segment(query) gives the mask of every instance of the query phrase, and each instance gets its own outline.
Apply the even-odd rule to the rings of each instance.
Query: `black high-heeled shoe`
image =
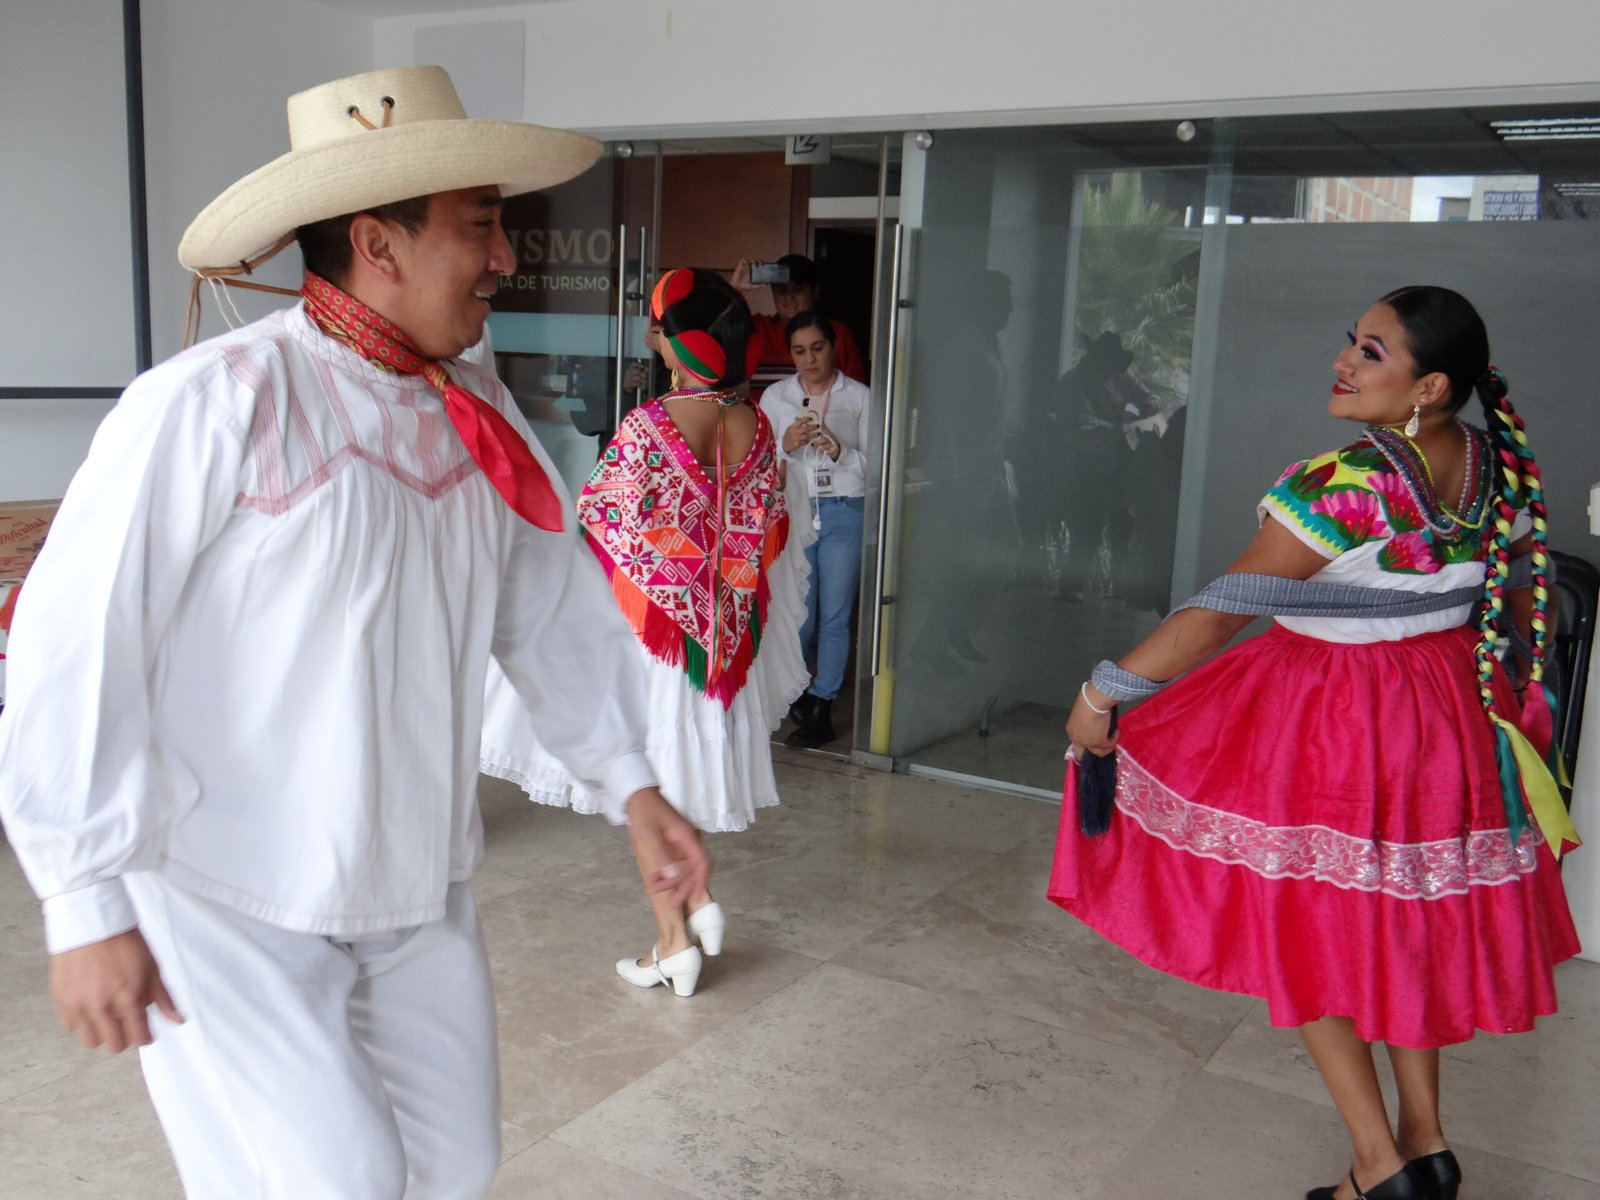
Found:
[[[1363,1192],[1352,1171],[1349,1178],[1357,1200],[1430,1200],[1424,1175],[1411,1163],[1407,1163],[1400,1171]],[[1311,1190],[1306,1195],[1306,1200],[1333,1200],[1337,1187],[1324,1187]]]
[[[1413,1159],[1407,1164],[1416,1171],[1424,1183],[1426,1200],[1456,1200],[1462,1179],[1462,1172],[1458,1161],[1451,1150],[1445,1150]]]

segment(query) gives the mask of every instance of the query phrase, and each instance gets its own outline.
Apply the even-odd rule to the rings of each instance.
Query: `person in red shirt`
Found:
[[[731,283],[742,292],[749,293],[770,285],[776,316],[753,312],[754,332],[761,345],[761,360],[751,383],[751,398],[756,399],[764,388],[795,371],[785,332],[788,321],[801,312],[816,311],[821,290],[819,274],[815,263],[805,255],[789,254],[776,259],[776,263],[789,269],[789,282],[760,285],[751,283],[752,260],[741,260],[735,269]],[[869,383],[866,365],[852,332],[841,321],[829,318],[835,334],[834,346],[836,367],[843,373],[863,383]]]

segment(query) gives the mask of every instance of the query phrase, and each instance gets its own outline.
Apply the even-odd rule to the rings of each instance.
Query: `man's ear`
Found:
[[[399,233],[395,226],[369,213],[358,213],[351,222],[349,235],[353,251],[353,265],[377,275],[388,283],[397,283],[401,273],[396,243]]]

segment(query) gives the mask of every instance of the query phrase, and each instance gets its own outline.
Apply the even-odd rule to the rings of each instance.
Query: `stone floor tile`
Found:
[[[930,839],[896,835],[866,836],[860,830],[823,837],[777,859],[739,870],[719,873],[714,882],[716,898],[748,936],[794,952],[825,959],[873,933],[974,870],[992,864],[994,855]]]
[[[1592,1135],[1600,1119],[1600,965],[1575,960],[1556,969],[1561,1011],[1542,1020],[1531,1033],[1505,1036],[1482,1034],[1469,1042],[1446,1048],[1441,1053],[1442,1113],[1446,1133],[1452,1142],[1600,1183],[1600,1143]],[[1295,1031],[1270,1028],[1263,1004],[1258,1004],[1207,1064],[1205,1070],[1323,1105],[1332,1104]],[[1394,1092],[1386,1055],[1380,1050],[1374,1054],[1391,1112],[1395,1111]]]
[[[73,1038],[59,1027],[48,988],[48,957],[42,944],[16,932],[0,930],[0,1102],[7,1101],[97,1062],[103,1056],[81,1049]]]
[[[1204,1072],[1189,1082],[1099,1191],[1090,1194],[1094,1200],[1145,1200],[1219,1196],[1287,1200],[1315,1187],[1333,1184],[1348,1167],[1350,1152],[1342,1124],[1329,1106],[1312,1103]],[[1600,1193],[1594,1184],[1552,1171],[1464,1148],[1459,1151],[1466,1179],[1462,1200],[1596,1200]]]
[[[1031,845],[1008,852],[831,959],[838,963],[1199,1067],[1222,1043],[1255,1004],[1252,999],[1196,987],[1148,967],[1062,911],[1044,896],[1050,856]]]
[[[538,1137],[557,1127],[816,967],[818,962],[744,937],[735,922],[721,956],[707,960],[695,995],[685,1000],[663,988],[637,989],[617,977],[616,959],[648,950],[651,927],[641,899],[637,911],[564,893],[529,888],[489,903],[483,909],[499,1012],[501,1067],[505,1119]]]
[[[1084,1194],[1137,1143],[1190,1073],[1176,1064],[1006,1014],[828,964],[763,1003],[742,1019],[684,1051],[554,1134],[553,1139],[711,1200],[754,1197],[926,1200],[1028,1200]]]
[[[694,1200],[696,1193],[679,1190],[646,1178],[626,1168],[570,1148],[545,1138],[502,1165],[489,1200],[628,1200]]]
[[[144,1087],[136,1054],[126,1053],[79,1070],[0,1105],[0,1131],[20,1141],[37,1160],[99,1186],[102,1195],[124,1196],[130,1181],[136,1181],[141,1200],[169,1200],[181,1194],[176,1171]]]

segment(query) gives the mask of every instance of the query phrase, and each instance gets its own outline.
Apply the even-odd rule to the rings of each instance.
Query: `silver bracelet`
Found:
[[[1080,685],[1080,694],[1085,703],[1091,711],[1098,715],[1108,715],[1116,706],[1115,700],[1110,706],[1103,708],[1097,706],[1089,696],[1087,691],[1088,683],[1086,682]]]

